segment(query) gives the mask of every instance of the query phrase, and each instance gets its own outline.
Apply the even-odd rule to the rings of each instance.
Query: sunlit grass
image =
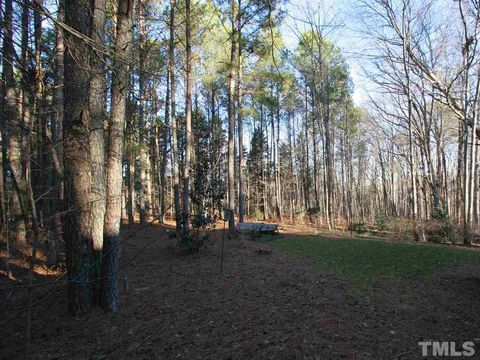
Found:
[[[377,281],[382,281],[395,278],[411,278],[417,275],[428,275],[439,269],[452,268],[465,263],[480,263],[480,252],[465,249],[448,247],[441,245],[430,245],[393,243],[371,240],[345,239],[329,239],[321,237],[307,237],[277,239],[272,243],[280,249],[299,256],[313,260],[315,268],[327,271],[333,271],[339,275],[344,275],[353,279],[358,286],[368,285]]]

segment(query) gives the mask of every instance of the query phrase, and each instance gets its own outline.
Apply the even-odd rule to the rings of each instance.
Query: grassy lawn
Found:
[[[277,239],[272,243],[280,249],[302,257],[312,259],[316,268],[323,270],[330,271],[353,278],[358,286],[368,285],[374,282],[396,278],[410,278],[416,275],[428,275],[437,269],[446,268],[452,268],[463,263],[480,263],[480,253],[466,249],[453,248],[440,245],[429,245],[393,243],[371,240],[337,239],[329,239],[321,237],[306,236],[293,239]]]

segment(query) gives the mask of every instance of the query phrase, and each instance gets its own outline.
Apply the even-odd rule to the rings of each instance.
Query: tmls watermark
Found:
[[[472,341],[466,341],[461,344],[451,341],[421,341],[417,344],[421,347],[422,356],[447,357],[471,357],[475,355],[475,343]]]

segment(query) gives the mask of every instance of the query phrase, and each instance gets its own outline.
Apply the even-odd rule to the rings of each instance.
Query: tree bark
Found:
[[[170,127],[171,107],[171,96],[170,91],[172,74],[171,74],[173,66],[173,59],[174,58],[170,59],[170,39],[169,42],[169,53],[167,66],[166,73],[166,84],[165,107],[165,128],[162,132],[163,136],[162,157],[162,161],[160,169],[160,212],[159,221],[164,224],[164,214],[166,207],[166,200],[167,195],[166,182],[166,171],[168,160],[168,144],[170,143],[171,133]],[[170,18],[172,15],[172,9],[174,5],[170,4]]]
[[[2,66],[3,69],[2,78],[4,86],[3,93],[3,103],[4,107],[3,116],[3,124],[5,124],[4,136],[4,140],[7,144],[6,149],[7,161],[12,169],[12,175],[19,183],[20,192],[24,192],[24,185],[20,182],[22,171],[22,167],[21,146],[22,142],[21,127],[21,118],[19,113],[17,104],[16,83],[14,75],[13,66],[15,55],[15,51],[13,41],[13,7],[12,0],[5,0],[4,17],[3,63]],[[11,210],[13,217],[12,231],[14,240],[23,243],[27,242],[23,210],[24,206],[21,202],[23,195],[13,187],[12,194],[12,203]]]
[[[140,223],[141,225],[145,224],[147,215],[147,169],[147,165],[146,136],[146,129],[145,111],[144,107],[146,95],[146,77],[145,72],[146,40],[143,9],[142,1],[138,1],[138,29],[140,36],[139,62],[138,77],[139,91],[138,118],[139,148],[140,156],[138,170],[139,175],[138,182],[138,199]]]
[[[235,133],[235,88],[236,68],[237,46],[238,37],[237,34],[236,22],[237,14],[237,0],[231,0],[231,23],[232,23],[230,36],[231,40],[230,66],[229,73],[228,105],[228,207],[232,213],[235,208],[235,172],[234,168],[235,156],[235,145],[234,141]],[[233,214],[229,217],[229,230],[231,236],[235,228],[235,220]]]
[[[172,154],[172,167],[173,187],[175,219],[177,235],[181,229],[181,217],[180,194],[179,175],[178,152],[178,140],[176,112],[175,93],[175,79],[174,75],[175,65],[174,61],[175,49],[174,35],[175,19],[175,12],[176,0],[170,0],[169,47],[169,61],[168,65],[170,69],[170,93],[171,99],[170,103],[172,128],[171,140]]]
[[[65,39],[66,48],[65,55],[65,103],[63,128],[64,132],[64,163],[65,197],[64,234],[66,249],[66,253],[68,288],[68,308],[71,313],[85,312],[91,307],[92,291],[90,272],[90,263],[92,251],[91,206],[92,182],[91,169],[90,138],[89,89],[91,49],[85,41],[69,32],[65,32]],[[93,4],[82,0],[70,0],[65,2],[65,24],[78,32],[81,36],[90,37],[93,25]]]
[[[52,181],[52,185],[55,189],[54,194],[54,206],[55,210],[54,225],[55,241],[60,241],[62,238],[62,225],[60,213],[63,207],[63,169],[60,167],[63,160],[63,153],[60,139],[63,139],[63,133],[62,128],[64,108],[64,35],[62,27],[56,23],[55,30],[56,35],[55,52],[55,68],[53,104],[54,116],[52,120],[52,135],[51,139],[52,143],[52,155],[54,159],[55,167],[56,171],[53,172]],[[57,15],[57,23],[64,23],[64,0],[59,0]]]
[[[98,276],[100,272],[101,253],[103,245],[103,230],[105,211],[105,176],[104,172],[105,162],[105,154],[104,121],[106,116],[104,111],[106,83],[104,60],[105,24],[106,18],[105,10],[106,6],[106,0],[95,0],[94,5],[92,37],[93,42],[91,59],[90,92],[89,104],[90,120],[90,134],[92,189],[91,209],[92,223],[92,232],[94,259],[95,265],[93,270]]]
[[[92,192],[91,197],[91,220],[92,242],[92,261],[93,301],[98,304],[101,296],[101,282],[97,279],[100,277],[102,256],[103,240],[103,230],[105,211],[105,148],[104,129],[105,111],[104,113],[106,84],[104,60],[105,25],[106,17],[105,11],[106,5],[106,0],[94,0],[94,6],[92,36],[93,43],[91,52],[90,69],[91,69],[89,91],[89,106],[90,122],[89,126],[90,134],[91,173],[92,179],[91,188]]]
[[[115,70],[112,77],[111,100],[112,105],[108,133],[108,153],[106,169],[106,209],[104,223],[104,229],[102,265],[102,294],[101,303],[103,308],[108,312],[116,312],[118,308],[118,294],[117,277],[119,262],[119,250],[121,211],[122,182],[123,148],[124,130],[126,114],[126,97],[129,79],[128,70],[128,62],[132,39],[132,16],[135,4],[135,0],[118,0],[117,25],[113,66]]]
[[[238,208],[239,214],[239,222],[244,223],[245,201],[244,187],[245,181],[245,177],[244,170],[245,166],[243,138],[243,117],[241,113],[242,103],[242,91],[241,87],[242,71],[242,61],[241,32],[241,0],[238,0],[238,10],[236,22],[237,22],[238,36],[237,72],[237,107],[238,135],[239,157],[239,200]]]
[[[185,0],[185,10],[186,46],[186,83],[185,106],[185,119],[186,123],[185,128],[185,153],[184,170],[183,205],[183,229],[186,234],[189,230],[189,219],[190,175],[192,144],[192,127],[191,123],[192,111],[192,67],[191,44],[191,15],[190,0]]]

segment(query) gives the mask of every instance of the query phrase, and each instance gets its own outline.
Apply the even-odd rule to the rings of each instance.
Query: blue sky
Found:
[[[368,43],[367,38],[361,34],[357,25],[356,12],[357,8],[355,0],[290,0],[285,7],[286,13],[284,23],[282,26],[282,32],[286,45],[290,48],[295,48],[298,42],[298,32],[306,29],[306,22],[313,15],[318,22],[326,24],[330,24],[326,30],[328,38],[336,44],[341,50],[349,66],[352,79],[354,83],[354,91],[353,98],[357,106],[363,105],[368,99],[368,90],[371,85],[368,80],[363,75],[362,67],[368,66],[368,62],[362,61],[360,55],[364,53]]]

